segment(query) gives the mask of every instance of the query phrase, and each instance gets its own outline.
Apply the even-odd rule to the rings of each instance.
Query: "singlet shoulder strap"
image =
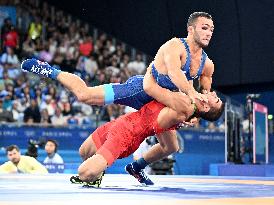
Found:
[[[207,55],[204,50],[202,50],[202,54],[201,63],[198,71],[197,74],[199,77],[201,75],[206,61]]]
[[[188,45],[184,38],[180,38],[181,42],[184,44],[187,54],[186,62],[184,66],[183,65],[183,70],[187,72],[189,72],[190,68],[191,59],[190,50]]]

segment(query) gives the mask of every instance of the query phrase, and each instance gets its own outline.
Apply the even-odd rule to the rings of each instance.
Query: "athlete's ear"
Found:
[[[189,34],[193,34],[194,28],[193,26],[188,26],[187,30]]]

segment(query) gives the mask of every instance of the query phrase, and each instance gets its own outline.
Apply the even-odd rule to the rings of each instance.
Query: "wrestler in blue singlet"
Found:
[[[107,84],[103,85],[105,92],[105,104],[110,104],[112,103],[126,105],[134,108],[139,110],[143,105],[153,100],[153,98],[146,94],[143,88],[143,80],[144,76],[139,75],[129,78],[124,84]],[[56,80],[58,75],[61,71],[52,66],[45,62],[40,61],[35,59],[28,59],[23,61],[20,68],[24,71],[30,72],[45,76]],[[190,67],[191,59],[189,47],[185,40],[181,37],[180,41],[184,44],[187,54],[186,61],[185,65],[181,68],[188,80],[192,80],[200,76],[204,67],[207,55],[203,50],[202,52],[201,63],[198,72],[194,77],[190,76]],[[155,67],[154,63],[152,66],[152,74],[157,83],[162,87],[168,89],[172,91],[178,90],[176,86],[172,82],[168,75],[160,74]]]
[[[123,84],[104,84],[105,94],[105,104],[110,104],[112,103],[126,105],[134,108],[138,110],[145,104],[153,100],[153,98],[146,94],[143,88],[143,81],[144,75],[138,75],[130,78]],[[187,52],[187,57],[185,65],[181,69],[184,73],[189,81],[198,78],[202,73],[207,56],[203,50],[202,53],[201,63],[199,69],[196,75],[192,77],[190,74],[190,67],[191,59],[189,47],[186,41],[182,38],[179,38],[184,45]],[[168,75],[159,74],[153,63],[152,68],[152,74],[157,83],[162,87],[168,89],[172,91],[178,90],[171,80]]]

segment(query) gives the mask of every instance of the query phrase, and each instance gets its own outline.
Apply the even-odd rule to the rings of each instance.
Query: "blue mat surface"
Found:
[[[274,205],[274,178],[258,177],[228,177],[206,176],[164,176],[154,175],[150,178],[155,182],[154,186],[145,187],[140,185],[134,178],[128,175],[116,174],[106,174],[103,179],[101,188],[85,188],[80,185],[70,184],[69,179],[71,175],[65,174],[33,175],[14,174],[12,175],[0,175],[0,205],[31,204],[109,204],[137,204],[141,205],[152,204],[185,204],[219,205],[226,204],[262,204],[266,205],[270,204]]]

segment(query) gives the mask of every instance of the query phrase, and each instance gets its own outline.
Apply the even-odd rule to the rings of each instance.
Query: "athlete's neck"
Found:
[[[191,54],[193,55],[200,54],[202,51],[202,47],[199,46],[193,39],[194,38],[189,38],[191,37],[187,36],[186,41],[189,47],[190,51]]]

